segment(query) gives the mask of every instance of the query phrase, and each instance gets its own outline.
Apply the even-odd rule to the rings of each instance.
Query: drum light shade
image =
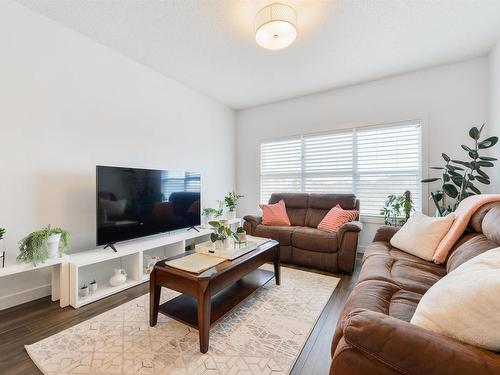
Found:
[[[297,18],[295,10],[290,6],[283,4],[276,3],[266,6],[257,13],[255,21],[256,29],[256,40],[257,44],[264,48],[272,50],[277,50],[285,48],[292,44],[295,41],[297,34],[296,24]]]

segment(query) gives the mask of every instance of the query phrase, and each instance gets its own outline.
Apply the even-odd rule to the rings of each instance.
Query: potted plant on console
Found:
[[[204,226],[207,227],[207,225],[209,222],[222,216],[223,210],[220,209],[218,210],[214,208],[203,208],[202,213],[202,214],[204,217]]]
[[[227,193],[229,194],[224,197],[224,202],[227,209],[227,219],[230,220],[234,220],[236,217],[236,209],[237,203],[240,198],[245,197],[242,195],[240,195],[234,191]]]
[[[214,232],[210,234],[210,238],[216,249],[218,250],[229,249],[229,243],[228,239],[231,237],[238,241],[238,237],[231,229],[231,228],[221,224],[219,221],[212,221],[208,223],[214,228]]]
[[[412,200],[410,191],[406,191],[404,194],[400,195],[392,194],[388,196],[385,202],[385,206],[380,210],[380,215],[384,216],[384,224],[391,226],[400,226],[404,225],[409,218],[413,210],[414,212],[414,205]]]
[[[20,253],[17,258],[17,261],[32,262],[35,266],[40,263],[44,263],[48,258],[57,258],[69,248],[69,241],[70,235],[68,231],[60,228],[52,228],[49,224],[48,226],[40,230],[31,233],[20,241],[19,242],[19,247]]]

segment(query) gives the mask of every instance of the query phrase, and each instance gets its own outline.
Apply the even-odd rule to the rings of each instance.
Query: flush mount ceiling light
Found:
[[[272,50],[277,50],[285,48],[292,44],[295,40],[297,35],[296,22],[297,24],[297,18],[295,10],[291,7],[284,4],[275,3],[265,7],[258,12],[255,19],[256,31],[256,40],[257,44],[264,48]]]

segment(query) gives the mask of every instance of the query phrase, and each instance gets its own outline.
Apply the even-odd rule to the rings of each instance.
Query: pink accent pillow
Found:
[[[263,204],[259,205],[263,212],[262,224],[267,225],[274,225],[289,226],[291,225],[287,214],[284,200],[280,200],[278,203],[265,205]]]
[[[354,220],[359,214],[358,210],[343,210],[339,204],[338,204],[330,210],[325,216],[319,224],[317,228],[324,231],[329,232],[338,232],[341,226],[346,223]]]

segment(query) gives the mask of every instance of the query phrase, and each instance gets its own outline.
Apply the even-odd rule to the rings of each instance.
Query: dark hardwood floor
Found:
[[[63,309],[59,308],[58,302],[51,302],[49,297],[44,298],[34,301],[0,312],[0,375],[22,375],[41,374],[29,357],[24,349],[24,345],[31,344],[100,314],[148,292],[148,282],[78,309],[67,307]],[[357,280],[359,274],[361,257],[358,253],[358,260],[353,275],[337,275],[341,280],[328,302],[297,360],[290,375],[314,375],[328,374],[330,362],[330,348],[334,330],[342,308]],[[324,274],[329,274],[321,271],[312,271]]]

